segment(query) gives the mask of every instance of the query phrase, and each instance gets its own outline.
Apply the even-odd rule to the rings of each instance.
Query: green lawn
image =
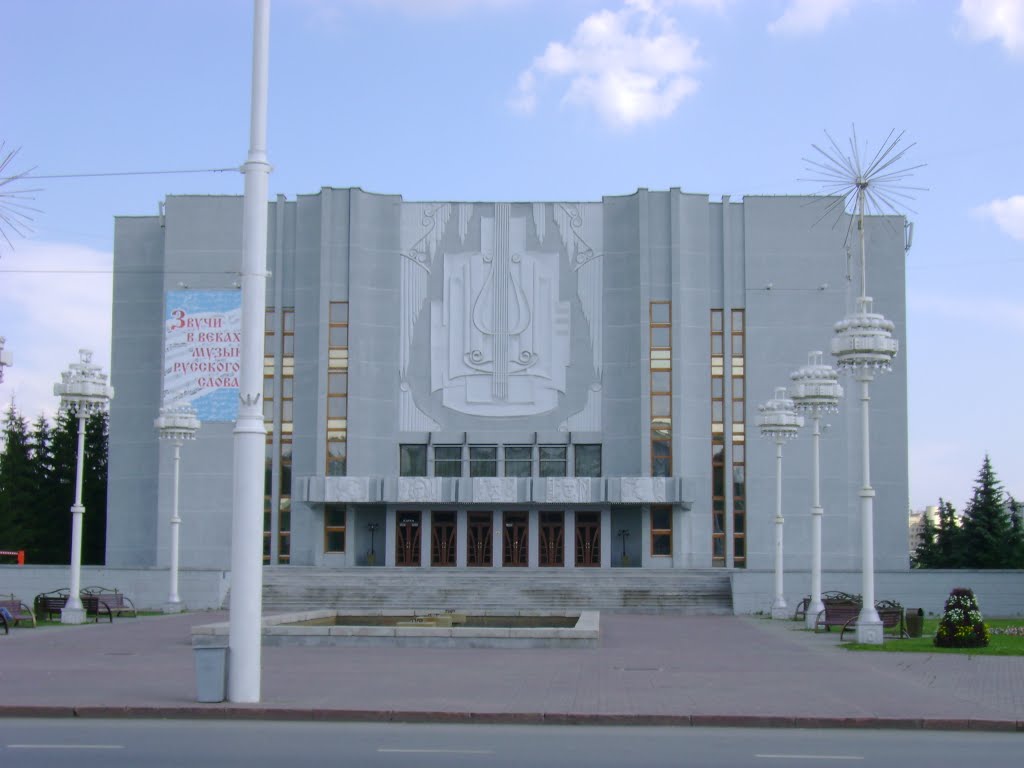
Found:
[[[852,643],[842,643],[845,649],[857,651],[876,651],[922,653],[947,653],[973,655],[1024,655],[1024,634],[1017,635],[992,634],[993,629],[1019,628],[1024,633],[1024,618],[1010,619],[986,619],[985,623],[990,632],[989,646],[981,648],[941,648],[934,645],[933,638],[939,622],[938,618],[924,620],[923,636],[919,638],[899,639],[886,637],[882,646]]]

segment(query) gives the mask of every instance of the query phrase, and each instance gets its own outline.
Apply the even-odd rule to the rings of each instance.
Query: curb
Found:
[[[734,714],[692,715],[474,712],[320,709],[228,704],[224,705],[142,706],[58,706],[0,705],[0,718],[61,718],[190,719],[282,721],[434,723],[459,724],[699,727],[826,729],[865,729],[1024,732],[1024,721],[988,719],[951,718],[820,717]]]

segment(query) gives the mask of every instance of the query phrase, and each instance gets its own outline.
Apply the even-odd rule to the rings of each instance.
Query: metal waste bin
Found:
[[[226,644],[193,648],[196,674],[196,680],[197,702],[212,703],[223,702],[226,697],[227,672],[228,668],[227,659],[229,650]]]
[[[907,608],[905,611],[905,627],[907,634],[910,638],[918,638],[922,636],[923,628],[924,611],[920,608]]]

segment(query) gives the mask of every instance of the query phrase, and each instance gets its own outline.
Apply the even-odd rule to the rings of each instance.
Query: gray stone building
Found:
[[[265,562],[339,567],[572,568],[772,568],[775,444],[757,436],[756,410],[815,349],[828,350],[834,324],[852,309],[860,274],[844,244],[848,221],[826,218],[820,197],[748,196],[740,203],[671,189],[580,203],[423,203],[351,189],[324,188],[318,193],[270,202],[264,396],[267,433]],[[184,447],[181,466],[182,567],[230,567],[232,469],[242,197],[172,196],[157,216],[117,218],[115,235],[112,373],[107,564],[117,566],[167,566],[171,496],[171,448],[158,442],[153,422],[162,404],[193,403],[204,422],[196,441]],[[868,218],[869,290],[876,309],[895,322],[902,353],[892,373],[877,378],[871,392],[877,568],[907,568],[907,406],[905,360],[904,222],[898,216]],[[829,422],[822,441],[823,560],[826,571],[859,568],[859,407],[849,399]],[[804,438],[786,446],[784,483],[786,568],[807,569],[810,559],[810,441]]]

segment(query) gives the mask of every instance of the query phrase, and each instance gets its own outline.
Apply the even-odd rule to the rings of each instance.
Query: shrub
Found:
[[[944,606],[944,613],[934,637],[934,644],[939,647],[962,648],[984,647],[988,645],[989,635],[972,589],[962,588],[955,588],[951,592]]]

